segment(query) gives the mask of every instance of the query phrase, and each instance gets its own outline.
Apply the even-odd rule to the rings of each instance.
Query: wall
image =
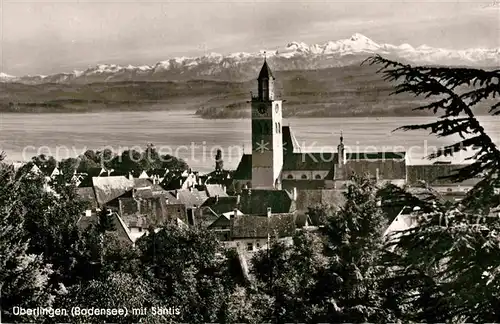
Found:
[[[307,179],[303,179],[306,180],[319,180],[315,178],[318,174],[321,178],[321,179],[325,179],[329,172],[328,170],[298,170],[294,171],[283,171],[281,177],[281,179],[289,179],[290,174],[293,178],[293,180],[303,180],[302,176],[305,175],[307,176]]]

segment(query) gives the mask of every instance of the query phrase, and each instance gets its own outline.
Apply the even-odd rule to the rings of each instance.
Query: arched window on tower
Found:
[[[304,173],[301,177],[301,179],[307,179],[307,175],[305,174]]]
[[[315,175],[315,179],[319,180],[322,179],[321,175],[317,174]]]
[[[294,178],[292,174],[288,174],[287,179],[293,179]]]
[[[280,133],[281,133],[281,125],[279,121],[277,124],[278,125],[277,132]]]

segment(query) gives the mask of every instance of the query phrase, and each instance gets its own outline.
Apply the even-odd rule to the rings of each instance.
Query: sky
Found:
[[[196,56],[214,52],[225,54],[243,51],[249,52],[286,46],[291,40],[312,44],[347,38],[356,33],[360,33],[379,43],[422,45],[456,49],[479,47],[486,48],[500,48],[500,5],[490,6],[495,1],[432,1],[428,0],[410,1],[399,0],[387,1],[347,1],[241,0],[156,1],[144,0],[76,0],[26,1],[0,0],[0,71],[11,75],[46,74],[86,69],[97,64],[148,65],[177,56]]]

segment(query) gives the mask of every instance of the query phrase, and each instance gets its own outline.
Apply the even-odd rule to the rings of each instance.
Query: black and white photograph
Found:
[[[0,0],[0,323],[418,323],[500,323],[500,1],[449,0]]]

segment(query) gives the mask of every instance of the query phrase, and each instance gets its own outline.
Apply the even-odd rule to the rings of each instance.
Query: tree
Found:
[[[185,229],[170,225],[157,232],[151,231],[147,236],[140,238],[136,244],[140,253],[140,258],[143,275],[150,283],[154,289],[155,294],[164,302],[173,305],[179,305],[182,309],[182,314],[178,320],[182,322],[196,323],[209,322],[219,322],[228,293],[224,281],[229,280],[225,276],[224,267],[226,260],[214,233],[199,229]]]
[[[41,154],[32,158],[32,162],[43,172],[47,172],[49,170],[51,170],[57,167],[57,161],[54,157],[50,156],[46,156],[45,154]]]
[[[475,110],[482,105],[490,105],[489,113],[495,117],[499,114],[500,102],[494,100],[500,93],[500,70],[485,71],[480,69],[435,67],[415,67],[395,62],[376,56],[367,60],[372,64],[382,64],[381,72],[387,80],[399,82],[394,93],[406,92],[435,99],[416,110],[430,110],[439,115],[438,121],[426,124],[402,126],[403,130],[429,129],[432,134],[439,136],[459,135],[461,140],[451,145],[445,146],[442,150],[428,156],[429,159],[453,155],[462,150],[476,150],[475,154],[469,159],[473,162],[450,177],[454,182],[476,177],[483,178],[463,200],[450,206],[442,204],[436,199],[431,199],[432,204],[427,209],[409,216],[418,221],[418,225],[401,233],[398,239],[388,241],[384,262],[388,270],[386,285],[394,302],[384,304],[396,310],[402,320],[438,322],[450,321],[473,322],[495,322],[500,320],[500,314],[495,305],[499,303],[498,287],[499,251],[498,220],[490,213],[500,203],[498,199],[500,152],[475,115]]]
[[[127,311],[127,316],[118,314],[105,314],[96,316],[79,313],[74,316],[63,317],[59,317],[58,321],[94,323],[137,323],[140,321],[148,323],[167,323],[173,320],[176,321],[178,316],[181,310],[175,305],[171,303],[164,303],[155,299],[154,293],[150,284],[142,278],[125,273],[117,272],[102,278],[76,284],[69,288],[67,293],[59,298],[56,302],[58,307],[70,310],[74,307],[85,310],[91,309],[118,310]],[[164,307],[173,315],[153,313],[151,307]],[[133,313],[134,309],[140,312]]]
[[[288,246],[281,242],[274,242],[268,251],[260,251],[252,261],[252,273],[255,277],[256,285],[255,297],[264,295],[258,299],[270,301],[265,305],[260,305],[254,302],[256,309],[262,309],[261,314],[265,321],[272,319],[275,323],[290,322],[310,322],[317,316],[316,307],[320,302],[322,295],[317,293],[322,289],[319,285],[319,278],[325,274],[327,267],[327,260],[324,254],[324,244],[318,235],[305,232],[294,235],[292,245]]]
[[[43,263],[43,258],[39,255],[28,253],[28,243],[23,229],[25,212],[20,199],[21,190],[19,180],[15,179],[13,169],[0,164],[0,269],[0,291],[2,315],[3,320],[9,322],[27,322],[38,321],[41,319],[29,316],[14,316],[13,307],[17,306],[26,308],[51,307],[53,297],[48,283],[51,272],[51,266]]]
[[[61,281],[67,283],[76,278],[72,272],[80,255],[81,238],[77,226],[78,219],[85,212],[85,203],[78,200],[74,186],[70,186],[54,183],[55,194],[45,189],[46,181],[43,176],[29,173],[30,167],[19,169],[16,175],[18,186],[17,193],[19,201],[25,211],[23,226],[25,238],[29,240],[28,252],[33,254],[42,255],[45,262],[53,265],[52,283],[56,284]]]
[[[487,133],[475,114],[475,110],[482,105],[490,105],[489,113],[493,116],[500,115],[500,102],[496,99],[500,94],[500,70],[487,71],[482,69],[438,67],[416,67],[392,61],[378,56],[368,58],[367,63],[381,65],[379,72],[383,74],[385,79],[389,81],[399,82],[393,94],[406,93],[433,99],[431,103],[415,108],[415,110],[429,110],[439,115],[437,121],[424,124],[401,126],[401,130],[430,130],[431,134],[439,136],[457,136],[462,140],[446,146],[437,152],[429,155],[428,159],[434,159],[441,156],[451,156],[461,151],[468,150],[476,152],[467,159],[474,162],[448,177],[456,182],[476,177],[482,178],[481,182],[472,190],[462,202],[463,206],[473,211],[480,211],[483,215],[487,215],[491,209],[499,204],[499,196],[492,188],[500,188],[500,179],[498,175],[500,168],[500,151],[495,143]]]
[[[389,316],[382,306],[382,300],[379,293],[378,277],[379,257],[383,247],[383,233],[388,226],[382,210],[378,203],[376,182],[366,177],[354,175],[345,193],[346,202],[334,216],[329,218],[326,227],[327,245],[326,254],[329,259],[328,271],[320,281],[321,290],[316,295],[321,295],[323,314],[314,320],[325,322],[370,322],[387,321]]]

